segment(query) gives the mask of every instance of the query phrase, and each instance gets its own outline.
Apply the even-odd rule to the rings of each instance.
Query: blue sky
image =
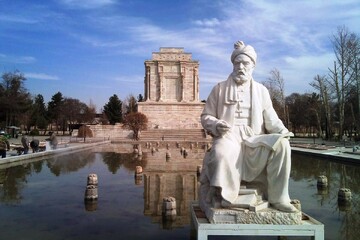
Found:
[[[285,81],[286,94],[312,92],[310,84],[316,74],[325,75],[335,59],[330,39],[339,26],[345,25],[350,31],[360,35],[360,7],[359,0],[342,0],[334,1],[316,0],[304,1],[276,0],[272,1],[256,0],[115,0],[0,0],[0,73],[18,70],[27,78],[25,86],[32,94],[42,94],[47,102],[58,90],[66,97],[77,98],[86,103],[93,102],[99,111],[112,95],[116,94],[123,100],[130,94],[136,95],[144,93],[144,61],[150,59],[152,52],[157,52],[160,47],[184,47],[185,52],[191,52],[194,60],[200,60],[200,99],[206,99],[214,83],[226,79],[232,68],[230,57],[234,42],[241,40],[254,47],[258,55],[258,61],[254,74],[255,80],[262,82],[270,77],[269,71],[277,67]]]

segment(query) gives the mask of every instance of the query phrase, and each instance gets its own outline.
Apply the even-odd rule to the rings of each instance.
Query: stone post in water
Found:
[[[340,211],[347,211],[351,209],[351,204],[352,194],[350,189],[346,188],[340,188],[338,192],[338,206]]]
[[[93,174],[89,174],[87,178],[87,184],[85,192],[84,201],[85,199],[85,209],[88,211],[94,211],[97,209],[98,189],[98,179],[97,174],[91,173]]]

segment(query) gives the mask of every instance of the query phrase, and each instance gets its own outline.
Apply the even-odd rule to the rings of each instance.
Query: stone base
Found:
[[[268,202],[264,200],[258,198],[258,202],[247,205],[243,203],[237,203],[238,206],[242,205],[245,207],[236,207],[236,205],[231,206],[224,208],[215,208],[210,204],[207,203],[204,198],[200,196],[199,203],[200,207],[205,214],[207,218],[210,223],[219,224],[269,224],[286,225],[301,224],[302,218],[302,212],[300,211],[293,213],[289,213],[280,211],[270,207]],[[242,197],[246,196],[248,197],[250,195],[239,195],[238,199],[242,199]]]
[[[243,187],[239,190],[239,194],[236,200],[231,204],[224,201],[219,202],[219,196],[214,196],[211,203],[206,201],[206,197],[210,189],[208,182],[200,184],[199,193],[199,206],[206,216],[210,223],[219,224],[265,224],[288,225],[301,224],[302,218],[302,212],[300,211],[292,213],[283,212],[270,207],[268,201],[263,198],[263,193],[257,189]],[[299,201],[294,201],[293,204],[298,209],[301,209]]]
[[[277,224],[215,224],[209,223],[204,213],[195,201],[191,206],[192,226],[193,226],[196,233],[196,238],[199,240],[207,240],[209,236],[271,236],[283,239],[289,236],[298,236],[311,237],[311,239],[324,240],[324,225],[308,215],[302,212],[302,220],[300,224],[293,224],[289,225]]]
[[[302,218],[302,213],[300,212],[290,213],[282,212],[272,208],[266,208],[262,210],[254,212],[248,209],[234,208],[230,209],[220,208],[207,208],[205,213],[210,223],[221,224],[273,224],[284,225],[301,224]]]

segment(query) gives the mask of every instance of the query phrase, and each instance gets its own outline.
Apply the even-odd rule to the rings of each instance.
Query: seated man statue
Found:
[[[261,181],[265,187],[264,194],[271,206],[280,211],[287,212],[296,212],[297,210],[290,202],[288,191],[288,186],[291,164],[291,151],[288,138],[293,135],[284,125],[273,108],[268,90],[261,84],[253,80],[252,75],[257,59],[257,55],[253,47],[238,40],[234,45],[234,50],[231,56],[231,60],[233,64],[233,71],[226,81],[218,83],[211,91],[201,116],[202,125],[213,137],[213,143],[210,151],[205,157],[201,180],[202,187],[207,185],[204,196],[207,203],[214,207],[225,206],[229,207],[238,197],[241,182]]]

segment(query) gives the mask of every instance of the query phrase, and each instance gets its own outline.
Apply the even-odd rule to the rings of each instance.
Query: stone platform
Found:
[[[223,208],[208,208],[205,213],[210,223],[219,224],[274,224],[287,225],[300,224],[302,220],[302,215],[301,211],[293,213],[282,212],[272,208],[266,208],[259,211],[250,211],[249,209],[239,208],[233,208],[229,209]]]
[[[228,205],[224,202],[215,204],[206,202],[205,197],[201,197],[204,193],[204,189],[200,188],[199,199],[199,205],[205,214],[210,223],[221,224],[276,224],[289,225],[301,223],[302,219],[301,211],[291,213],[279,211],[271,207],[267,201],[263,199],[263,194],[256,189],[248,188],[241,188],[238,197],[233,203]],[[296,207],[300,210],[300,206],[293,205]]]
[[[206,240],[211,235],[226,236],[224,235],[241,236],[309,236],[313,239],[318,240],[324,240],[324,225],[306,214],[299,211],[296,216],[300,215],[300,222],[297,224],[285,224],[278,222],[271,221],[263,224],[255,223],[257,220],[248,218],[252,223],[248,224],[249,223],[210,223],[204,212],[203,212],[196,201],[191,206],[191,219],[192,227],[196,232],[196,236],[198,240]],[[270,217],[272,216],[277,219],[285,217],[277,215],[278,211],[269,210],[269,212],[265,211],[264,216]],[[222,213],[228,216],[241,216],[233,213],[233,210]],[[238,218],[230,217],[229,220],[233,221],[237,221]],[[262,216],[263,209],[257,213]],[[262,217],[262,222],[265,220]],[[217,210],[214,210],[215,213]]]
[[[301,224],[302,219],[302,215],[301,211],[296,212],[292,213],[282,212],[268,206],[268,204],[262,203],[263,207],[258,209],[254,206],[255,209],[243,208],[238,207],[224,208],[202,207],[206,216],[210,223],[221,224],[277,224],[286,225]]]

